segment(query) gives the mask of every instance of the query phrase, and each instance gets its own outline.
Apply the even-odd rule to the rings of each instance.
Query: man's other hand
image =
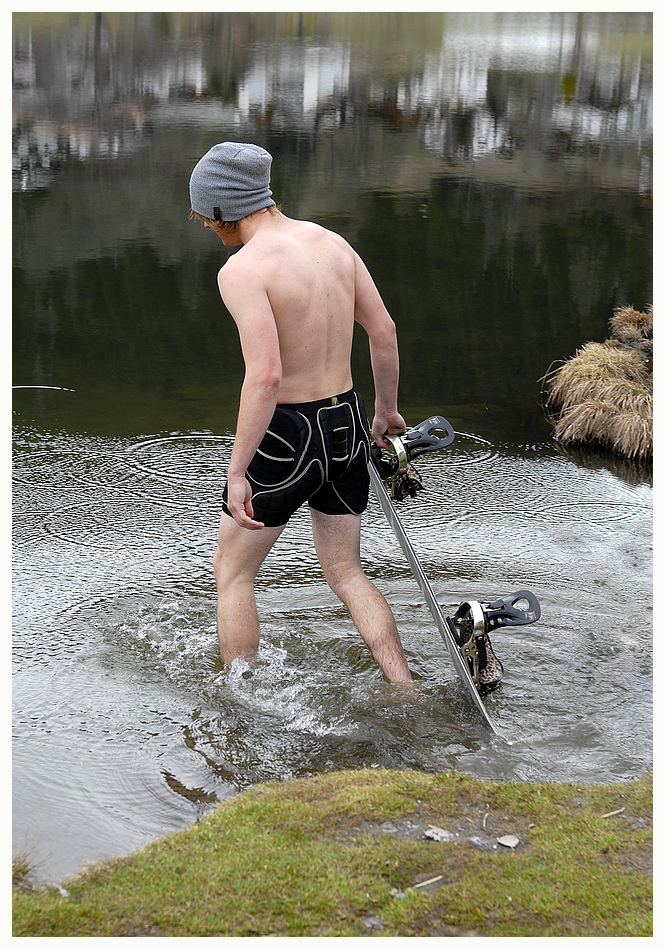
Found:
[[[397,412],[385,416],[375,415],[372,424],[372,437],[379,447],[389,449],[392,443],[384,436],[391,435],[398,435],[403,434],[406,430],[406,424],[402,416]]]
[[[262,529],[264,524],[255,520],[251,499],[252,491],[249,483],[245,477],[235,479],[229,478],[227,484],[227,506],[235,521],[244,528],[252,530]]]

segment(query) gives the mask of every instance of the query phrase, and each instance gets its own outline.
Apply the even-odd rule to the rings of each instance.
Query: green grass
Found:
[[[593,786],[480,782],[463,775],[369,770],[337,773],[258,786],[219,806],[209,817],[130,856],[94,866],[66,883],[67,897],[51,889],[14,888],[14,936],[368,936],[648,936],[652,935],[652,778],[626,784]],[[508,832],[521,838],[515,851],[498,846],[481,849],[467,838],[478,834],[493,840]],[[454,843],[427,841],[422,834],[431,824],[459,834]],[[418,883],[441,877],[423,888]],[[391,821],[393,833],[380,825]]]

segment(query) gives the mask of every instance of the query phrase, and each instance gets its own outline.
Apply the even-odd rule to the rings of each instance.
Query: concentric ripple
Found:
[[[495,741],[484,730],[461,687],[404,557],[374,497],[363,520],[362,554],[365,567],[392,607],[418,687],[406,696],[384,681],[344,608],[326,586],[315,556],[307,510],[297,512],[264,565],[255,586],[263,636],[256,664],[222,669],[218,656],[211,558],[215,547],[222,485],[232,439],[207,433],[179,433],[129,440],[17,433],[14,462],[14,731],[17,827],[38,834],[46,874],[60,879],[86,861],[122,852],[200,817],[216,802],[256,782],[336,769],[372,766],[433,770],[457,769],[488,779],[608,781],[635,777],[651,765],[651,486],[628,482],[602,466],[583,469],[548,446],[505,449],[469,442],[416,461],[425,490],[397,508],[445,613],[466,599],[492,599],[526,586],[539,598],[543,614],[538,624],[493,632],[493,647],[505,667],[503,687],[486,702],[504,740]]]

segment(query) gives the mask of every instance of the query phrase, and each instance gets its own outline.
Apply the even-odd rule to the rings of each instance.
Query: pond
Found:
[[[650,14],[288,14],[29,13],[13,15],[14,538],[13,697],[14,849],[28,849],[44,878],[59,880],[91,861],[119,854],[198,819],[216,803],[259,781],[359,767],[455,769],[489,780],[624,781],[644,773],[652,764],[652,486],[650,473],[598,455],[565,453],[554,443],[541,404],[542,377],[590,339],[604,340],[614,307],[652,304],[652,39]],[[314,220],[346,236],[367,263],[398,327],[401,355],[400,409],[410,425],[442,413],[458,432],[453,446],[416,462],[426,489],[398,510],[443,608],[530,588],[543,606],[539,623],[492,635],[506,672],[502,689],[485,700],[501,736],[491,737],[466,699],[397,543],[373,497],[363,525],[363,563],[392,605],[419,689],[408,699],[385,682],[317,567],[306,510],[295,515],[256,583],[263,637],[254,678],[221,667],[217,653],[212,558],[243,370],[235,329],[217,294],[215,277],[228,252],[188,216],[188,179],[195,162],[212,144],[226,139],[257,142],[274,154],[272,190],[286,215]],[[372,401],[367,345],[359,335],[354,350],[354,383]]]

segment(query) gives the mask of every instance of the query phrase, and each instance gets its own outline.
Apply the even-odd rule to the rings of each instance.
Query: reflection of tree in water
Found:
[[[87,14],[15,14],[13,51],[14,107],[14,171],[20,189],[47,183],[59,161],[131,155],[159,123],[179,121],[200,129],[240,120],[250,133],[253,125],[294,132],[329,130],[376,119],[396,129],[413,129],[435,154],[459,162],[485,156],[510,158],[527,145],[557,160],[617,134],[634,149],[650,131],[652,108],[651,62],[642,53],[650,48],[650,16],[567,14],[517,17],[428,14],[253,14],[91,13]]]
[[[610,303],[651,292],[651,255],[638,259],[633,251],[635,233],[650,233],[650,213],[624,194],[599,198],[580,192],[570,192],[565,208],[546,195],[523,198],[513,189],[491,189],[476,182],[441,180],[432,189],[424,215],[416,200],[400,202],[388,196],[376,196],[367,215],[368,226],[359,231],[356,245],[386,297],[387,305],[398,326],[402,364],[401,392],[405,403],[419,404],[426,394],[438,393],[445,405],[505,406],[511,418],[505,428],[528,431],[542,414],[537,398],[536,379],[547,371],[546,351],[565,357],[574,352],[581,338],[594,338],[605,331]],[[358,356],[359,377],[369,380],[369,366],[362,352]]]
[[[276,14],[268,15],[17,14],[14,41],[14,186],[25,190],[14,205],[14,334],[16,383],[108,385],[113,392],[151,388],[163,398],[221,387],[230,405],[243,369],[234,330],[221,307],[213,278],[224,257],[188,220],[187,181],[195,160],[221,136],[257,141],[274,153],[273,190],[287,215],[314,219],[347,237],[366,260],[399,327],[405,400],[413,405],[431,401],[424,414],[455,403],[482,414],[478,430],[487,433],[487,405],[504,406],[511,433],[543,424],[536,382],[553,359],[567,358],[583,342],[604,333],[612,306],[651,304],[651,210],[636,194],[650,191],[651,71],[637,51],[647,42],[639,31],[596,58],[606,19],[555,18],[543,38],[554,50],[523,51],[538,16],[512,39],[508,28],[497,41],[462,18]],[[606,106],[593,112],[579,102],[584,76],[598,75]],[[633,76],[628,111],[611,110],[613,79]],[[372,387],[364,348],[354,366],[362,391]],[[633,117],[617,139],[618,116]],[[625,21],[643,31],[645,16]],[[563,34],[568,54],[559,57]],[[57,187],[44,187],[57,174]]]

